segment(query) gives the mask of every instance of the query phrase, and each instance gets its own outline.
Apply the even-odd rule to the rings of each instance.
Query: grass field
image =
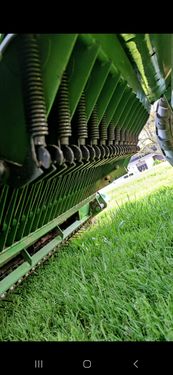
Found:
[[[142,173],[140,177],[108,192],[111,199],[108,204],[108,208],[97,217],[91,227],[74,239],[50,261],[29,278],[8,298],[11,302],[1,302],[0,309],[0,340],[46,341],[164,341],[173,340],[173,168],[166,163],[162,163],[151,170]]]

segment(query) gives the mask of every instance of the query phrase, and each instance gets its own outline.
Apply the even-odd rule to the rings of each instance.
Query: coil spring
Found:
[[[99,139],[99,132],[98,121],[96,108],[94,108],[90,117],[88,124],[88,135],[90,139]]]
[[[108,139],[109,141],[113,141],[115,138],[115,132],[114,128],[115,130],[115,125],[112,123],[111,122],[108,128]]]
[[[137,145],[138,141],[138,136],[134,134],[132,136],[133,145]]]
[[[127,129],[126,132],[126,142],[127,140],[128,144],[132,144],[131,143],[132,138],[130,133]]]
[[[32,34],[25,34],[21,35],[23,43],[22,44],[22,50],[20,50],[22,60],[23,72],[22,70],[23,76],[24,96],[26,116],[26,120],[28,127],[29,132],[30,132],[33,138],[37,137],[37,143],[45,145],[44,136],[48,134],[48,128],[46,116],[46,105],[44,95],[43,86],[40,63],[39,51],[36,37]],[[42,139],[38,137],[43,137]]]
[[[86,114],[85,97],[83,92],[80,99],[80,100],[78,104],[75,115],[75,119],[77,123],[77,134],[78,138],[83,138],[83,139],[88,137],[87,124]]]
[[[133,142],[133,136],[131,132],[129,132],[129,135],[130,143]]]
[[[128,130],[125,130],[125,141],[128,142],[129,142],[129,134]]]
[[[137,145],[138,141],[138,136],[136,135],[134,135],[134,145]]]
[[[116,141],[120,141],[120,130],[117,126],[115,129],[115,139]]]
[[[121,141],[125,141],[125,138],[126,134],[124,129],[121,129],[120,132],[120,139]]]
[[[107,124],[105,115],[103,115],[103,117],[101,121],[99,126],[100,132],[100,139],[102,140],[106,140],[107,138]]]
[[[58,128],[57,133],[59,138],[68,137],[70,137],[72,133],[71,130],[70,114],[69,101],[68,85],[68,81],[66,72],[64,72],[59,89],[58,94],[57,103],[57,107],[58,119],[57,117],[58,124]]]

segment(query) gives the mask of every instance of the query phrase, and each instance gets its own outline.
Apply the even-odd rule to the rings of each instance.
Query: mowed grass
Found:
[[[151,170],[143,173],[139,178],[109,192],[112,199],[109,203],[107,209],[97,217],[91,227],[74,239],[51,260],[39,269],[18,288],[15,293],[8,296],[9,302],[1,302],[0,317],[0,340],[47,341],[167,341],[173,340],[173,168],[165,162]]]
[[[108,194],[112,200],[111,204],[117,202],[115,203],[121,204],[125,202],[130,200],[130,201],[138,199],[150,194],[160,188],[171,186],[173,185],[173,169],[171,165],[165,162],[158,165],[153,168],[142,173],[137,177],[133,177],[129,179],[124,180],[124,184],[122,189],[122,185],[115,187],[112,183],[112,190],[108,190]]]

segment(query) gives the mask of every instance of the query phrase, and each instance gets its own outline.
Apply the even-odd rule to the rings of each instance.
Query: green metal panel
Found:
[[[18,68],[16,52],[13,45],[8,49],[8,54],[4,55],[3,59],[0,62],[0,98],[1,96],[0,105],[0,112],[1,116],[0,129],[1,133],[0,140],[0,158],[4,158],[8,160],[13,160],[17,163],[22,163],[26,156],[26,149],[29,137],[26,133],[25,125],[24,112],[22,98],[21,86],[19,70]],[[12,68],[8,65],[11,60]],[[9,103],[10,105],[10,111],[9,108]]]
[[[173,109],[173,71],[172,67],[173,57],[173,34],[150,34],[150,40],[156,55],[158,64],[161,71],[165,80],[166,89],[164,95],[166,95],[168,101],[171,105]]]
[[[142,107],[140,102],[139,101],[135,103],[135,106],[133,106],[131,113],[129,116],[127,123],[128,129],[133,132],[134,130],[134,126],[135,118],[139,115],[137,114],[143,110],[143,107]]]
[[[141,111],[138,115],[136,119],[135,117],[134,129],[134,133],[138,135],[140,132],[142,128],[142,123],[144,127],[144,124],[145,126],[146,120],[144,120],[148,118],[148,116],[145,111]]]
[[[31,257],[29,257],[29,261],[26,261],[15,270],[12,272],[1,281],[0,282],[0,295],[6,291],[19,280],[27,273],[32,270],[33,267],[37,265],[38,262],[42,260],[42,258],[49,254],[49,252],[62,242],[62,240],[61,236],[58,236],[46,245],[44,247]],[[80,227],[89,217],[89,216],[90,215],[86,216],[82,219],[77,221],[71,225],[68,229],[64,230],[63,235],[63,240],[67,237],[74,231]]]
[[[95,195],[93,195],[87,198],[79,204],[73,207],[69,210],[63,214],[49,222],[48,224],[39,229],[33,233],[31,233],[26,237],[23,238],[19,241],[15,243],[11,246],[3,250],[0,254],[0,266],[4,265],[6,262],[10,260],[24,249],[30,246],[36,241],[47,233],[49,232],[58,225],[65,221],[69,217],[71,216],[80,209],[83,205],[86,206],[91,200],[95,199]]]
[[[119,81],[117,86],[116,87],[115,91],[107,107],[105,114],[106,120],[108,124],[109,124],[113,117],[113,116],[117,109],[119,105],[119,103],[123,95],[126,88],[125,82]]]
[[[145,125],[149,117],[148,114],[147,115],[145,111],[143,114],[144,115],[141,115],[137,123],[136,130],[136,134],[139,134],[140,133],[142,129]]]
[[[143,113],[143,108],[142,108],[139,106],[132,120],[131,127],[132,130],[133,128],[132,132],[133,130],[133,134],[138,134],[139,121],[141,120],[141,116],[142,118],[144,111]]]
[[[76,108],[80,98],[83,90],[86,84],[91,72],[98,53],[99,46],[96,44],[92,44],[89,46],[82,44],[80,40],[77,40],[76,44],[74,48],[67,68],[67,71],[69,79],[69,93],[70,109],[71,117],[72,117]]]
[[[111,63],[100,63],[99,60],[96,60],[89,78],[85,88],[86,108],[86,114],[87,120],[88,120],[94,108],[95,104],[104,84],[109,72],[111,67]]]
[[[39,40],[40,48],[40,54],[42,69],[44,90],[47,110],[47,113],[49,113],[58,89],[61,79],[63,73],[67,65],[76,41],[78,34],[40,34]]]
[[[155,50],[157,58],[158,63],[161,71],[165,79],[165,82],[168,78],[170,79],[171,70],[172,66],[171,54],[170,52],[172,49],[172,38],[173,34],[168,34],[164,33],[156,34],[152,33],[154,34],[147,34],[150,39],[152,47],[152,53],[154,49]]]
[[[23,97],[21,83],[21,73],[19,65],[19,59],[18,55],[20,48],[20,38],[16,37],[9,47],[6,54],[5,53],[0,63],[0,79],[1,83],[0,88],[0,95],[1,99],[0,104],[0,112],[2,120],[0,126],[1,133],[0,142],[0,158],[13,161],[17,163],[23,163],[27,154],[27,149],[30,142],[26,127],[23,104]],[[76,39],[77,35],[73,34],[46,35],[42,34],[38,39],[43,77],[43,84],[45,93],[45,97],[47,109],[47,113],[49,112],[58,88],[62,74],[66,66]]]
[[[97,111],[98,121],[100,122],[106,110],[113,95],[115,91],[117,86],[120,79],[120,76],[116,75],[108,74],[108,76],[106,80],[99,96],[97,100]]]
[[[114,118],[113,119],[114,122],[115,120],[118,124],[120,129],[124,128],[124,123],[125,119],[127,116],[131,108],[131,102],[133,102],[133,95],[131,91],[132,90],[130,90],[125,101],[124,102],[123,109],[121,113],[119,115],[116,121]]]
[[[126,87],[120,100],[118,104],[117,110],[115,111],[113,116],[112,119],[113,124],[114,122],[118,122],[121,115],[124,110],[126,103],[128,100],[130,96],[131,92],[130,88],[128,87]]]
[[[80,220],[88,216],[90,211],[90,207],[89,203],[83,206],[79,209],[79,218]]]
[[[117,35],[115,34],[92,34],[95,39],[99,42],[102,48],[109,57],[112,62],[113,62],[127,82],[128,82],[129,86],[136,92],[138,97],[142,100],[145,100],[145,95],[143,89],[140,84],[138,80],[131,64],[129,60],[120,43]]]
[[[125,116],[121,119],[120,120],[122,125],[121,125],[124,129],[128,129],[128,120],[131,114],[135,104],[136,104],[136,97],[132,92],[129,99],[129,100],[126,105],[127,105],[126,112],[124,115]]]
[[[163,71],[159,66],[156,54],[154,52],[151,42],[149,34],[135,34],[129,39],[128,35],[122,34],[122,36],[126,41],[126,45],[130,53],[133,60],[134,60],[141,78],[140,81],[142,86],[145,93],[148,97],[151,102],[155,100],[162,95],[166,88],[164,76]]]

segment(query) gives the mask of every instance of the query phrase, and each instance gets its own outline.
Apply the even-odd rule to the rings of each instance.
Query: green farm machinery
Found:
[[[123,175],[130,159],[138,150],[138,137],[149,116],[151,104],[159,99],[156,112],[156,131],[160,145],[167,160],[173,165],[172,109],[173,100],[171,48],[172,49],[172,34],[1,34],[0,43],[0,298],[4,298],[7,291],[11,290],[56,250],[57,246],[70,236],[91,218],[106,207],[106,203],[98,191],[115,179]]]

